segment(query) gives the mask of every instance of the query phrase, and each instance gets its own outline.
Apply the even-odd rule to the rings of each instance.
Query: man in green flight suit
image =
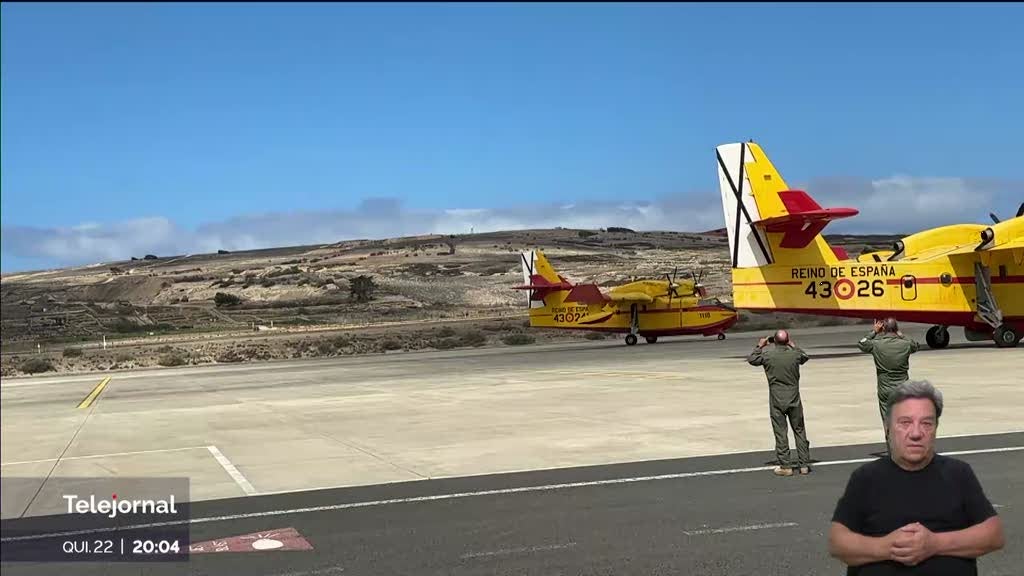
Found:
[[[798,465],[801,474],[808,474],[810,461],[809,444],[805,431],[803,409],[799,390],[800,368],[809,358],[807,354],[793,344],[786,330],[779,329],[773,339],[774,346],[768,349],[769,339],[761,338],[758,344],[747,358],[748,363],[754,366],[763,366],[769,383],[770,405],[770,416],[775,438],[778,465],[773,472],[780,476],[791,476],[795,467],[791,461],[786,417],[792,427],[797,447]]]
[[[876,319],[872,332],[859,341],[858,346],[861,351],[871,353],[875,362],[877,378],[877,394],[886,442],[888,447],[889,433],[886,427],[887,417],[887,409],[889,397],[898,386],[909,379],[909,356],[919,350],[920,344],[914,340],[906,337],[900,332],[897,321],[890,317],[880,321]]]

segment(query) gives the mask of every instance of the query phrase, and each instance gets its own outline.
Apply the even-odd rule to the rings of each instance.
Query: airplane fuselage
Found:
[[[961,254],[945,258],[930,259],[925,262],[874,262],[846,261],[818,264],[772,264],[756,268],[737,268],[732,271],[735,306],[740,309],[781,311],[867,318],[893,317],[899,320],[949,326],[960,326],[977,331],[991,331],[991,327],[977,317],[976,265],[979,255]],[[1008,324],[1024,327],[1024,263],[1020,259],[1020,251],[1006,251],[983,255],[989,273],[992,293]]]
[[[675,303],[671,306],[656,302],[648,304],[636,304],[639,336],[693,335],[697,334],[710,335],[722,333],[737,321],[736,312],[724,306],[708,305],[679,306]],[[632,313],[629,306],[606,304],[585,304],[566,302],[549,307],[530,310],[531,327],[601,331],[617,333],[630,333]]]

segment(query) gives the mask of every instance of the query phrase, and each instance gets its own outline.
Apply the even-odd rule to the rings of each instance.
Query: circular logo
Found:
[[[851,280],[844,278],[837,281],[834,286],[834,292],[838,299],[847,300],[854,296],[855,286]]]

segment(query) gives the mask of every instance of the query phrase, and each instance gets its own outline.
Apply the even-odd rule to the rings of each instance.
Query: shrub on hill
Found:
[[[214,299],[215,305],[218,307],[236,305],[240,303],[241,299],[236,295],[220,292],[216,292]]]

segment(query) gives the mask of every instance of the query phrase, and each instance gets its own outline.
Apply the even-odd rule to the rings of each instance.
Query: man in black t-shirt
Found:
[[[969,465],[962,461],[934,453],[934,442],[943,404],[941,394],[928,382],[908,381],[899,386],[890,397],[886,424],[890,439],[890,456],[863,465],[853,472],[834,512],[829,539],[829,553],[848,565],[847,576],[873,576],[894,574],[977,575],[977,557],[1004,547],[1004,537],[1001,522]]]

